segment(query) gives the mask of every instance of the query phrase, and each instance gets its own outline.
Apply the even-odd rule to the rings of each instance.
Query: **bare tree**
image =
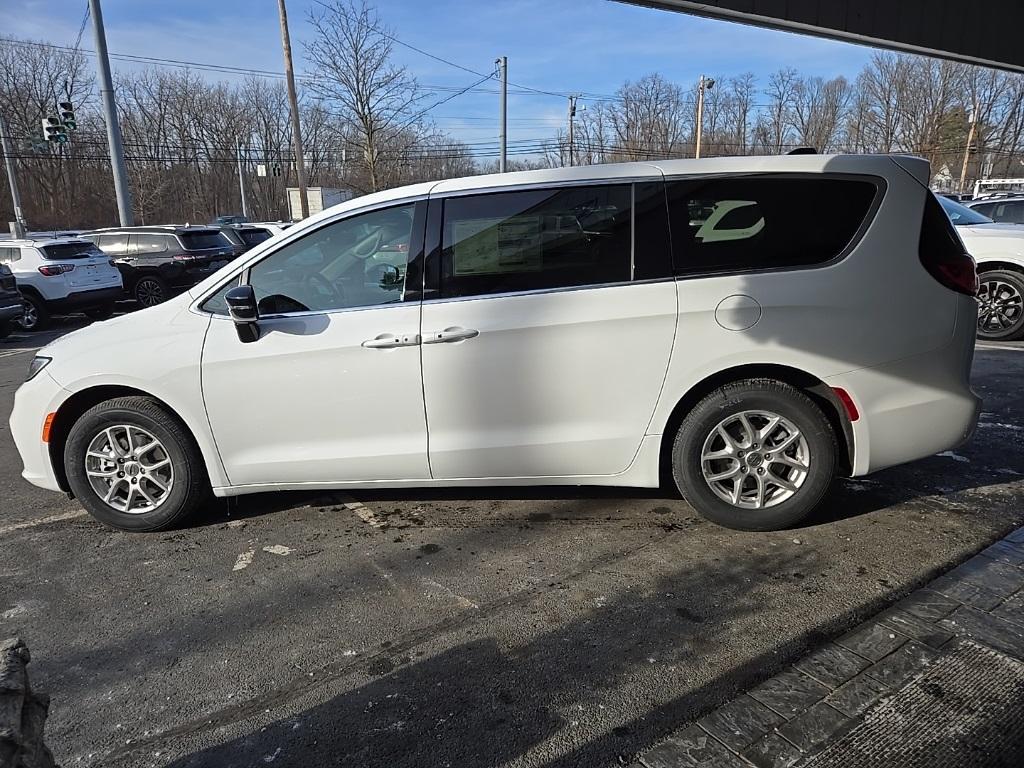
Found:
[[[394,172],[394,164],[389,162],[385,148],[408,127],[416,106],[423,97],[415,79],[404,68],[391,62],[392,40],[375,11],[362,0],[331,0],[310,13],[309,20],[315,36],[306,47],[308,61],[319,75],[307,83],[310,90],[332,107],[343,123],[346,134],[357,142],[367,174],[368,189],[373,192],[388,185],[388,172]]]

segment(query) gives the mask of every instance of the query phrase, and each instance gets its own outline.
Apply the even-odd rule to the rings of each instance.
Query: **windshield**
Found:
[[[199,250],[206,249],[223,248],[232,244],[227,236],[222,233],[218,230],[202,230],[204,231],[183,232],[179,233],[179,237],[186,250]]]
[[[99,256],[104,258],[104,254],[94,243],[87,241],[54,244],[43,246],[39,249],[46,260],[59,260],[82,259]]]
[[[938,199],[941,205],[953,223],[958,226],[964,226],[994,223],[991,219],[975,211],[945,197],[939,196]]]

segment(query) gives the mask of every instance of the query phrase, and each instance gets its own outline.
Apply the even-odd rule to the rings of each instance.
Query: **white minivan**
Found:
[[[794,525],[820,505],[836,475],[859,476],[955,447],[973,433],[980,402],[968,386],[977,313],[975,267],[928,187],[929,164],[912,157],[796,155],[632,163],[490,175],[414,185],[353,199],[297,224],[167,303],[71,333],[38,353],[16,398],[10,425],[30,483],[73,494],[97,519],[124,530],[154,530],[177,524],[206,498],[275,490],[477,485],[605,485],[655,487],[670,477],[697,512],[727,527],[760,531]]]

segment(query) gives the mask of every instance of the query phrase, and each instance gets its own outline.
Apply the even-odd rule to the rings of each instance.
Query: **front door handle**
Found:
[[[400,336],[388,333],[383,333],[372,339],[367,340],[362,343],[363,348],[380,349],[384,349],[408,346],[417,346],[420,342],[420,336],[417,334],[408,334]]]
[[[470,339],[479,335],[479,331],[474,329],[467,329],[460,327],[450,327],[441,331],[433,332],[426,335],[423,339],[424,344],[444,343],[460,341]]]

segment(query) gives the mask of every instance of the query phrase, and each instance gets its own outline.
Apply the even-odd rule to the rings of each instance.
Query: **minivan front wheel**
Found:
[[[751,379],[725,385],[700,401],[682,422],[675,439],[672,456],[673,475],[679,490],[700,515],[723,526],[740,530],[767,531],[793,526],[816,510],[831,485],[836,469],[837,441],[828,419],[807,395],[786,383],[768,379]]]
[[[186,519],[207,496],[208,482],[201,455],[183,424],[156,401],[147,397],[124,397],[100,403],[81,416],[71,429],[65,448],[65,471],[73,494],[93,517],[114,528],[130,531],[153,531],[171,527]]]

